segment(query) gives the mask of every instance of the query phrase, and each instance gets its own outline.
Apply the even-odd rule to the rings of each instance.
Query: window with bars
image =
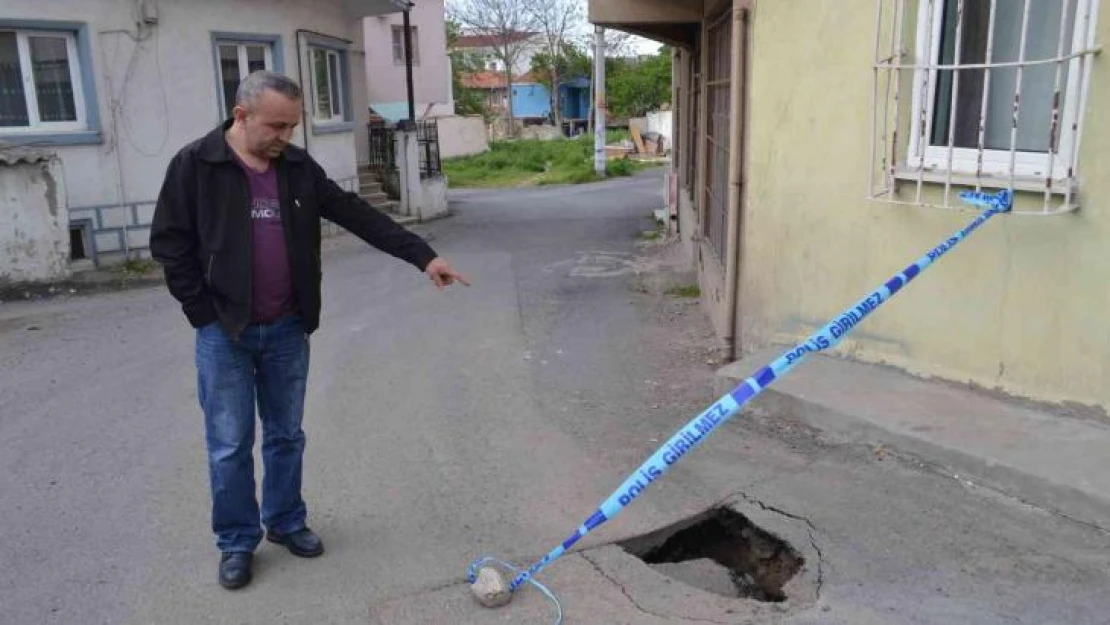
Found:
[[[1074,209],[1082,119],[1082,105],[1090,71],[1090,56],[1097,51],[1094,41],[1096,0],[878,0],[875,43],[874,108],[877,139],[872,170],[871,196],[893,202],[952,207],[955,188],[1007,188],[1044,194],[1040,213]],[[943,192],[932,192],[925,184],[943,183]],[[913,189],[899,190],[899,182]]]
[[[699,152],[697,148],[699,127],[698,121],[700,113],[701,69],[701,52],[699,47],[692,56],[691,69],[689,80],[687,124],[688,128],[687,151],[690,157],[686,159],[686,188],[692,190],[696,183]],[[697,209],[700,204],[697,194],[693,194],[694,208]]]
[[[404,31],[404,27],[400,25],[394,25],[392,28],[392,45],[393,61],[395,65],[405,65]],[[418,27],[412,25],[411,30],[411,42],[413,57],[413,65],[420,65],[420,57],[418,41]]]
[[[218,62],[220,109],[226,119],[232,117],[239,85],[252,72],[264,70],[274,71],[274,57],[272,44],[261,42],[240,42],[223,40],[216,43],[216,53]]]
[[[726,11],[707,28],[707,52],[708,62],[704,85],[707,113],[705,133],[707,170],[705,175],[703,232],[721,263],[726,259],[728,218],[731,110],[732,29],[733,23],[731,11]]]
[[[26,30],[0,30],[0,127],[5,132],[84,129],[86,112],[75,35],[69,32]]]

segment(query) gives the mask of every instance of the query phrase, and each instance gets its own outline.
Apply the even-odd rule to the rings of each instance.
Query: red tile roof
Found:
[[[467,88],[482,89],[503,89],[505,86],[505,76],[504,72],[496,71],[484,71],[462,75],[461,80],[462,86]],[[512,79],[515,84],[526,83],[533,83],[537,82],[535,77],[531,72],[516,76]]]

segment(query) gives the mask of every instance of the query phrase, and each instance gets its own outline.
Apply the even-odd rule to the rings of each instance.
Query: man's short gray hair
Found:
[[[297,83],[287,76],[277,73],[263,70],[251,73],[239,85],[236,96],[236,105],[248,108],[261,97],[262,93],[267,90],[272,90],[290,99],[302,99],[302,89]]]

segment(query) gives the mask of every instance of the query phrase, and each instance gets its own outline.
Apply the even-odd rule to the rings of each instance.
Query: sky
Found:
[[[637,36],[632,36],[629,40],[630,54],[655,54],[663,44],[649,39]],[[578,39],[581,40],[587,38],[592,41],[594,26],[588,23],[583,23],[576,33]],[[607,32],[617,32],[615,31],[607,30]],[[592,56],[590,51],[586,53]]]

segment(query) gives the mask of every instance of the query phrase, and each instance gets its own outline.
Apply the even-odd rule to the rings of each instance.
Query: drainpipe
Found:
[[[413,62],[410,17],[410,10],[413,5],[410,1],[403,13],[403,40],[405,60],[408,112],[410,124],[415,125],[416,121],[413,76]]]
[[[594,59],[595,71],[595,115],[596,119],[594,131],[595,135],[595,172],[599,177],[607,174],[607,162],[605,149],[606,137],[606,113],[604,104],[606,96],[605,71],[605,51],[604,28],[600,26],[595,26],[595,55]]]
[[[743,111],[744,81],[746,55],[743,50],[745,13],[739,6],[740,0],[736,0],[732,9],[733,17],[731,44],[733,61],[730,73],[730,127],[729,148],[730,152],[726,260],[726,306],[728,325],[725,336],[729,359],[734,360],[739,357],[737,324],[739,317],[738,309],[740,238],[743,173],[743,146],[742,135],[744,128]]]

